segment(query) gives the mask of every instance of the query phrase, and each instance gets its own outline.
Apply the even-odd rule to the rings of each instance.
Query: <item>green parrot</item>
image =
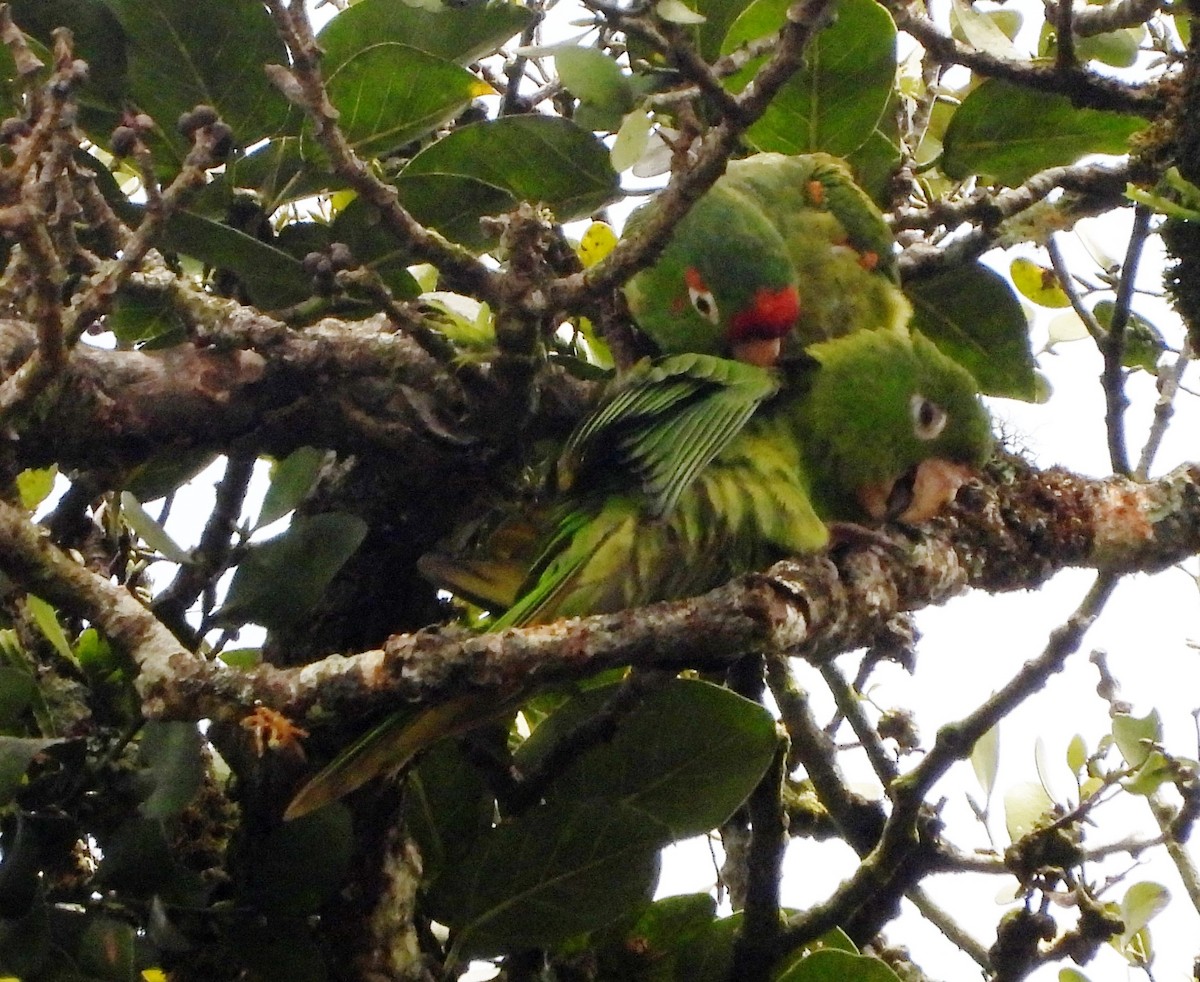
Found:
[[[627,282],[624,293],[634,318],[663,354],[694,352],[723,356],[769,367],[779,359],[785,340],[800,346],[865,329],[904,327],[912,311],[899,286],[893,238],[878,208],[854,181],[845,162],[823,153],[795,156],[765,153],[736,161],[682,219],[657,262]],[[652,201],[629,217],[625,235],[636,234],[657,205]]]
[[[534,552],[528,550],[529,537],[504,529],[505,555],[474,558],[427,556],[421,568],[433,581],[463,595],[510,607],[493,622],[492,631],[701,594],[739,573],[761,568],[784,556],[817,550],[828,542],[827,520],[921,522],[936,513],[992,451],[990,423],[971,375],[920,334],[888,327],[812,343],[802,356],[771,369],[698,352],[642,361],[622,377],[570,437],[557,464],[558,500]],[[471,728],[528,694],[514,692],[511,699],[468,695],[425,710],[412,719],[396,717],[367,734],[309,783],[289,806],[288,817],[305,813],[386,771],[397,769],[438,738]],[[517,582],[510,572],[494,573],[515,564],[528,571],[515,599],[504,585]]]

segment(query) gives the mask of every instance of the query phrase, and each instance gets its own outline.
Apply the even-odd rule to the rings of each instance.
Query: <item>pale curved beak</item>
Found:
[[[782,338],[753,338],[734,342],[731,346],[731,353],[736,360],[760,367],[767,368],[773,367],[779,359],[782,348]]]
[[[904,475],[884,484],[872,485],[859,489],[857,496],[860,504],[871,517],[877,520],[894,520],[912,524],[926,521],[938,513],[955,498],[959,488],[976,473],[968,466],[937,458],[931,458],[923,461]]]

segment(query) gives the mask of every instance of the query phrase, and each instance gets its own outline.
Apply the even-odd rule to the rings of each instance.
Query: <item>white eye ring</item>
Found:
[[[719,322],[719,312],[717,304],[712,292],[706,289],[689,285],[688,290],[689,299],[694,309],[706,320],[715,325]]]
[[[919,394],[914,394],[910,400],[910,411],[913,423],[913,433],[919,440],[928,441],[936,439],[943,431],[948,421],[948,415],[944,409]]]

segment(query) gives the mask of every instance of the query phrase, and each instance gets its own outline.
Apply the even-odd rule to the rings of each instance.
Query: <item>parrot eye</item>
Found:
[[[699,289],[690,285],[688,291],[690,301],[695,310],[705,319],[713,324],[717,324],[719,320],[719,313],[717,305],[712,293],[706,289]]]
[[[935,439],[942,433],[948,420],[948,415],[944,409],[919,394],[914,394],[910,401],[910,409],[914,427],[914,434],[919,440],[928,441]]]
[[[694,309],[706,320],[715,325],[719,322],[719,310],[715,299],[711,291],[704,282],[699,272],[694,267],[689,267],[685,272],[685,281],[687,285],[689,299]]]

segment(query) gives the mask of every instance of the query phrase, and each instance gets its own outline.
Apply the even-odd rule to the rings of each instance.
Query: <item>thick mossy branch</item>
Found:
[[[821,555],[782,562],[762,573],[749,574],[698,598],[482,636],[448,628],[395,636],[382,648],[345,657],[332,656],[299,668],[264,667],[243,674],[190,655],[130,593],[73,562],[17,510],[5,505],[0,536],[0,568],[16,582],[65,610],[90,621],[128,650],[142,669],[139,685],[147,715],[191,719],[238,719],[260,702],[306,722],[334,719],[408,702],[439,700],[465,691],[501,691],[579,679],[613,667],[723,669],[751,651],[796,655],[819,661],[871,643],[898,612],[944,602],[969,587],[997,591],[1033,588],[1067,566],[1095,567],[1112,574],[1160,570],[1200,551],[1200,466],[1189,465],[1148,486],[1121,479],[1088,480],[1058,469],[1039,473],[1014,461],[997,466],[987,482],[969,485],[950,516],[921,530],[893,530]]]

